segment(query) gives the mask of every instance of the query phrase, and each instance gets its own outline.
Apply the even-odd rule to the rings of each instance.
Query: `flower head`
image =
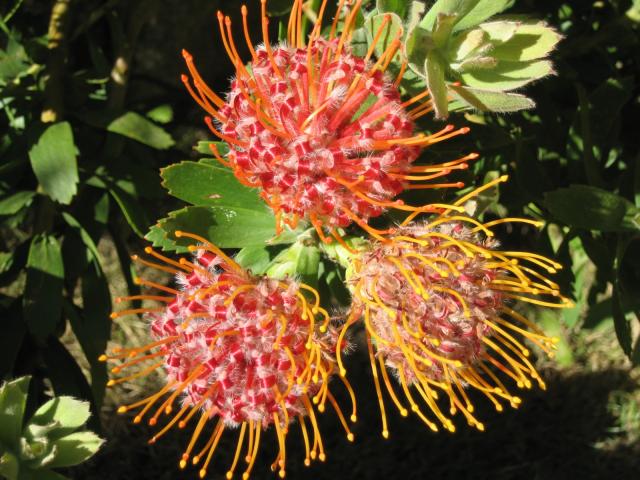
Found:
[[[477,158],[475,153],[442,165],[412,166],[423,148],[467,132],[467,128],[455,129],[451,124],[431,135],[416,133],[415,120],[433,109],[427,92],[403,102],[400,97],[399,84],[405,69],[394,80],[386,70],[401,46],[400,31],[375,62],[372,58],[376,44],[388,36],[389,16],[382,23],[367,54],[361,58],[352,52],[350,40],[361,1],[357,1],[344,17],[344,30],[336,35],[337,15],[328,38],[321,37],[321,27],[327,1],[323,2],[310,35],[305,39],[302,32],[302,0],[295,0],[290,18],[287,41],[273,46],[269,44],[265,0],[262,0],[263,45],[254,48],[247,29],[247,10],[243,6],[244,34],[252,57],[248,67],[240,58],[233,38],[230,18],[217,13],[223,43],[236,69],[236,75],[224,100],[207,87],[194,65],[191,55],[183,52],[192,80],[183,75],[183,81],[196,101],[212,116],[205,119],[211,131],[231,147],[227,159],[221,158],[213,144],[212,149],[220,161],[231,168],[244,184],[261,189],[261,195],[276,214],[278,229],[283,222],[295,228],[299,219],[310,221],[325,241],[324,228],[335,237],[338,229],[355,222],[366,228],[367,221],[382,214],[388,208],[426,211],[432,207],[411,207],[394,198],[405,190],[415,188],[460,187],[462,183],[415,184],[444,176],[455,170],[467,168],[467,161]]]
[[[175,425],[184,428],[194,416],[198,418],[192,437],[180,461],[183,469],[191,458],[194,465],[203,462],[199,475],[203,478],[220,437],[225,430],[239,429],[236,455],[226,477],[231,478],[237,466],[242,446],[246,445],[247,467],[243,477],[248,478],[257,454],[262,430],[274,425],[280,449],[273,468],[279,467],[281,477],[285,471],[285,440],[290,424],[297,418],[303,431],[307,453],[305,464],[317,457],[324,461],[325,455],[312,404],[322,412],[327,400],[333,405],[350,439],[354,438],[329,388],[329,380],[334,370],[337,335],[326,312],[320,307],[318,294],[312,288],[294,281],[252,276],[205,239],[178,231],[176,236],[190,237],[202,243],[189,248],[195,252],[193,260],[172,261],[147,247],[147,253],[165,261],[163,266],[135,257],[140,262],[174,274],[178,288],[174,289],[143,280],[138,282],[165,292],[167,296],[134,296],[130,300],[155,300],[165,304],[160,308],[127,310],[113,313],[114,318],[133,313],[145,313],[150,323],[151,343],[142,347],[125,349],[117,348],[101,360],[121,361],[111,371],[116,374],[135,368],[135,373],[109,381],[110,385],[126,382],[161,368],[166,374],[166,385],[149,397],[133,404],[120,407],[120,413],[136,410],[135,424],[150,414],[149,425],[155,425],[163,414],[173,414],[174,402],[181,405],[167,423],[149,442],[154,442]],[[195,448],[208,422],[216,422],[198,453]],[[309,417],[313,438],[311,449],[304,417]],[[313,301],[308,301],[306,294],[312,294]]]
[[[341,335],[360,317],[364,317],[371,363],[383,417],[383,436],[388,434],[378,370],[392,399],[404,416],[409,410],[400,402],[388,377],[387,368],[395,375],[411,409],[435,432],[441,426],[453,432],[455,428],[450,416],[460,412],[470,425],[482,430],[484,426],[474,415],[474,407],[465,390],[477,389],[502,412],[504,401],[516,409],[520,401],[499,377],[504,376],[519,388],[531,388],[533,379],[543,389],[545,384],[533,365],[524,339],[552,355],[557,339],[549,338],[534,324],[509,306],[514,300],[555,308],[569,307],[572,303],[560,294],[558,286],[545,276],[562,267],[557,262],[533,253],[500,250],[490,227],[508,221],[518,221],[537,225],[536,221],[510,218],[483,224],[464,215],[444,214],[434,220],[408,223],[383,242],[377,241],[353,263],[350,282],[354,297],[351,316]],[[417,400],[423,400],[433,415],[423,414]],[[344,370],[338,353],[338,362],[343,375]]]

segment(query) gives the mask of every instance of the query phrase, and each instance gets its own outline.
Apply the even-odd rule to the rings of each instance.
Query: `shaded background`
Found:
[[[116,405],[139,398],[161,380],[155,378],[104,393],[105,370],[95,361],[110,337],[115,343],[135,345],[145,342],[145,326],[130,318],[110,327],[111,296],[134,290],[128,254],[144,248],[142,237],[155,219],[182,205],[163,191],[157,169],[181,160],[200,158],[192,145],[209,138],[199,110],[181,87],[182,47],[192,52],[204,77],[216,92],[224,92],[233,71],[219,40],[215,11],[221,8],[240,24],[240,2],[207,0],[88,0],[71,2],[62,45],[46,45],[53,3],[45,0],[24,0],[0,5],[4,28],[0,38],[0,79],[2,110],[0,121],[0,320],[4,326],[0,346],[0,377],[34,374],[32,402],[52,392],[90,399],[96,414],[92,423],[109,442],[89,463],[65,473],[76,479],[166,479],[197,478],[196,470],[178,471],[176,462],[188,438],[177,430],[152,447],[146,444],[151,432],[114,413]],[[567,267],[558,283],[576,299],[576,308],[562,314],[544,313],[537,319],[548,332],[563,338],[556,363],[539,359],[549,390],[523,392],[523,407],[498,414],[480,398],[476,404],[488,431],[479,433],[458,422],[457,434],[432,434],[414,417],[403,419],[391,412],[389,441],[380,436],[379,414],[368,364],[361,353],[352,355],[348,368],[360,402],[355,444],[348,444],[330,411],[322,415],[328,462],[304,468],[300,437],[289,436],[287,478],[448,478],[501,479],[638,478],[640,471],[640,375],[631,365],[640,360],[637,314],[640,295],[640,250],[635,223],[640,199],[640,163],[638,125],[639,36],[640,6],[635,1],[519,1],[509,12],[545,19],[566,36],[553,56],[558,74],[526,89],[539,106],[535,111],[501,116],[489,114],[453,115],[453,122],[472,126],[472,134],[426,154],[430,161],[475,149],[483,154],[466,179],[469,185],[508,172],[512,181],[488,200],[489,215],[534,215],[550,222],[541,233],[519,228],[499,232],[507,245],[557,255]],[[71,125],[78,154],[79,187],[71,202],[53,202],[38,186],[28,154],[45,127],[46,112]],[[614,211],[603,210],[603,218],[587,219],[579,208],[561,216],[548,195],[574,184],[593,186],[617,194],[633,226],[609,225]],[[57,243],[65,271],[40,269],[27,253],[44,237]],[[235,443],[227,433],[210,469],[210,478],[224,478]],[[267,469],[277,452],[266,441],[252,478],[276,478]],[[126,132],[116,131],[112,122],[126,112],[136,112],[151,125],[131,124]],[[286,14],[287,1],[271,1],[275,14]],[[249,1],[251,19],[259,19],[259,2]],[[72,226],[63,212],[75,218],[83,229]],[[437,128],[432,119],[426,118],[423,128]],[[37,300],[42,309],[27,307]]]

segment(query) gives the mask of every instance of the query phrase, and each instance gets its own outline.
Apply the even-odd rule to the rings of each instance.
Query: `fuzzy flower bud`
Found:
[[[237,466],[242,445],[246,445],[246,470],[243,477],[248,478],[256,458],[262,430],[274,425],[280,452],[274,465],[284,477],[286,459],[285,440],[290,424],[298,419],[305,440],[309,438],[304,417],[309,418],[313,436],[312,449],[306,440],[306,463],[317,457],[324,461],[325,455],[312,404],[323,412],[327,400],[333,405],[349,439],[353,438],[342,413],[329,389],[329,380],[335,369],[337,334],[326,311],[319,304],[319,296],[314,289],[298,282],[251,276],[221,251],[201,237],[177,231],[175,236],[191,238],[201,243],[189,248],[195,253],[192,260],[173,261],[148,248],[147,253],[163,261],[164,266],[136,258],[140,263],[173,273],[178,287],[174,289],[143,280],[138,283],[164,291],[168,296],[135,296],[129,300],[155,300],[165,304],[159,308],[127,310],[113,313],[114,318],[133,313],[146,313],[153,342],[143,347],[126,349],[118,348],[103,360],[122,361],[111,370],[116,374],[136,367],[136,373],[110,381],[110,385],[125,382],[162,368],[166,375],[166,384],[160,391],[134,404],[120,407],[120,413],[140,409],[133,421],[137,424],[149,413],[149,425],[155,425],[163,415],[174,415],[149,442],[153,443],[175,425],[183,428],[193,417],[197,417],[192,437],[179,463],[183,469],[191,458],[193,465],[202,463],[200,477],[204,477],[214,451],[224,430],[239,429],[236,454],[226,477],[231,478]],[[198,454],[195,448],[210,420],[216,424],[204,440]],[[140,368],[150,358],[154,364]],[[174,413],[174,403],[180,404]]]
[[[543,389],[545,385],[530,359],[530,352],[523,340],[530,342],[551,356],[557,340],[548,337],[534,324],[511,308],[510,304],[517,301],[554,308],[568,307],[572,303],[559,293],[558,285],[545,276],[561,268],[558,263],[534,253],[500,250],[490,227],[506,221],[517,221],[534,224],[539,222],[521,219],[499,220],[483,224],[469,217],[454,214],[440,216],[429,222],[416,222],[403,226],[383,242],[375,242],[355,260],[349,281],[354,297],[351,315],[341,334],[360,318],[364,319],[371,363],[383,418],[383,435],[388,435],[379,372],[390,396],[404,416],[409,411],[398,398],[386,372],[391,371],[398,381],[411,410],[434,432],[440,425],[450,431],[456,430],[450,417],[460,412],[471,426],[483,431],[484,426],[474,415],[474,407],[465,391],[470,388],[480,391],[502,412],[504,401],[516,409],[521,401],[498,376],[504,376],[519,388],[531,388],[533,379]],[[418,404],[421,400],[427,405],[432,415],[423,414]],[[342,363],[338,353],[338,362],[343,373]]]
[[[248,67],[238,55],[229,18],[219,13],[218,17],[222,41],[236,69],[236,75],[224,100],[206,85],[194,65],[191,55],[183,52],[192,79],[183,75],[183,81],[194,99],[211,115],[206,121],[212,133],[231,147],[225,160],[212,143],[212,151],[222,163],[232,169],[239,180],[248,186],[260,188],[263,198],[276,214],[278,230],[284,222],[294,228],[300,219],[311,221],[324,241],[331,242],[324,229],[336,238],[338,230],[355,222],[364,227],[370,218],[379,216],[388,208],[425,211],[425,207],[411,207],[394,198],[407,189],[451,187],[461,187],[462,183],[419,184],[468,167],[466,162],[478,156],[474,154],[440,165],[412,166],[423,148],[467,132],[467,128],[455,129],[451,124],[431,135],[416,133],[415,121],[433,109],[427,92],[403,102],[400,97],[399,86],[402,74],[394,80],[385,71],[401,45],[399,36],[392,41],[376,62],[372,57],[376,44],[388,35],[389,19],[382,22],[369,51],[364,57],[355,56],[350,47],[349,40],[361,2],[357,2],[344,18],[344,28],[341,34],[336,34],[337,16],[328,38],[320,36],[326,1],[322,5],[308,40],[302,36],[302,0],[294,1],[286,42],[272,46],[269,42],[264,0],[262,6],[263,45],[254,48],[247,30],[247,10],[243,8],[244,34],[252,57]]]

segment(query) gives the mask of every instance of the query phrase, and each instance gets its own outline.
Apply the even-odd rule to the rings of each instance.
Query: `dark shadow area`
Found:
[[[610,451],[595,448],[595,443],[611,437],[615,421],[607,409],[607,400],[612,391],[634,389],[625,370],[610,370],[591,373],[547,371],[545,375],[548,387],[546,392],[534,389],[521,392],[523,403],[519,409],[498,413],[478,395],[473,399],[477,409],[477,417],[485,424],[486,432],[479,432],[470,428],[460,418],[456,419],[457,432],[453,434],[443,432],[431,433],[416,416],[400,417],[390,400],[386,402],[391,435],[388,440],[382,439],[378,407],[369,367],[362,355],[353,355],[349,362],[349,376],[358,395],[358,421],[354,427],[356,441],[349,444],[330,406],[320,417],[327,458],[325,463],[316,462],[309,468],[303,466],[304,448],[298,425],[292,425],[287,444],[287,478],[294,479],[433,479],[538,479],[553,480],[576,479],[634,479],[640,472],[640,446]],[[105,417],[107,430],[111,432],[106,447],[88,464],[73,471],[73,478],[87,480],[126,478],[162,480],[198,479],[197,469],[192,467],[180,472],[177,464],[184,447],[188,443],[190,432],[174,430],[155,445],[149,446],[146,441],[155,430],[126,423],[125,417],[113,415]],[[238,433],[226,432],[210,466],[207,478],[222,479],[231,463]],[[251,479],[279,478],[268,469],[276,454],[276,435],[270,430],[265,436]],[[350,403],[339,381],[334,381],[332,390],[345,411],[349,413]],[[234,478],[241,478],[244,465],[242,461]]]

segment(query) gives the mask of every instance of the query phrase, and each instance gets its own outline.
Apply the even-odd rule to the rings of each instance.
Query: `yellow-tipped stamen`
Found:
[[[247,469],[245,471],[242,476],[243,480],[248,480],[249,477],[257,456],[257,453],[259,449],[261,432],[261,426],[260,422],[256,422],[255,428],[255,432],[254,436],[255,440],[254,444],[252,448],[252,454],[250,459],[248,463]]]
[[[190,455],[209,417],[209,410],[204,410],[199,420],[193,433],[187,448],[183,454],[179,463],[180,468],[183,469],[185,468],[190,457]]]
[[[172,419],[161,431],[154,435],[149,441],[150,444],[154,443],[160,438],[169,430],[175,425],[184,414],[192,405],[185,404]]]
[[[119,378],[115,379],[110,379],[107,383],[107,387],[111,387],[115,385],[123,383],[139,378],[146,376],[156,371],[160,367],[164,364],[164,359],[134,374]]]
[[[341,423],[347,435],[347,439],[351,442],[355,439],[354,435],[351,431],[337,402],[333,395],[329,391],[327,394],[329,400],[338,416]]]
[[[223,420],[220,418],[216,424],[209,438],[202,449],[195,455],[193,456],[192,461],[192,465],[197,465],[205,454],[212,446],[219,431],[221,426],[223,425]]]
[[[377,368],[372,345],[371,341],[371,337],[367,331],[366,337],[370,363],[374,380],[375,387],[378,400],[379,407],[381,415],[382,425],[382,435],[385,439],[389,437],[389,433],[387,423],[386,413],[380,383],[378,376]]]
[[[208,450],[207,456],[203,465],[199,472],[199,476],[201,479],[205,478],[209,464],[215,451],[221,437],[225,429],[225,425],[220,420],[219,426],[215,432],[215,438],[212,434],[213,441],[210,446]]]
[[[192,239],[203,244],[201,247],[197,247],[197,249],[205,249],[210,251],[221,258],[228,266],[236,270],[242,271],[240,266],[217,247],[204,238],[198,235],[177,230],[174,234],[176,238],[180,238],[184,237]]]
[[[171,382],[164,386],[161,390],[146,398],[132,404],[120,406],[117,410],[118,413],[125,413],[133,409],[151,402],[154,402],[168,391],[176,382]],[[138,424],[140,420],[138,422],[133,421]]]
[[[398,368],[398,372],[400,377],[400,383],[407,399],[409,401],[412,411],[418,415],[419,417],[432,431],[437,432],[438,430],[437,425],[436,425],[425,417],[420,410],[411,393],[406,380],[406,375],[405,375],[403,366],[399,364]]]
[[[245,433],[247,427],[247,423],[243,422],[241,426],[236,448],[234,456],[233,462],[229,470],[226,474],[227,480],[231,480],[232,478],[239,459]]]
[[[145,260],[141,258],[137,255],[132,255],[131,258],[132,261],[146,266],[157,270],[166,272],[174,275],[178,273],[184,269],[179,270],[152,262]]]
[[[180,291],[161,285],[157,283],[137,277],[133,280],[135,284],[145,286],[152,288],[169,293],[173,295],[177,295],[180,294]]]
[[[284,478],[285,467],[286,463],[286,449],[285,440],[279,418],[277,413],[273,412],[273,418],[279,445],[279,457],[278,464],[280,467],[279,477]]]
[[[387,391],[393,402],[396,406],[401,416],[406,417],[408,413],[407,409],[403,406],[397,397],[388,376],[384,362],[382,356],[378,356],[378,359],[383,380],[385,384]]]
[[[306,426],[303,415],[299,415],[299,421],[302,434],[305,447],[305,454],[304,465],[309,466],[311,462],[310,457],[310,452],[308,432]]]
[[[117,374],[117,373],[141,362],[145,361],[149,359],[155,358],[166,355],[166,352],[162,351],[152,353],[136,358],[112,368],[110,372]]]

